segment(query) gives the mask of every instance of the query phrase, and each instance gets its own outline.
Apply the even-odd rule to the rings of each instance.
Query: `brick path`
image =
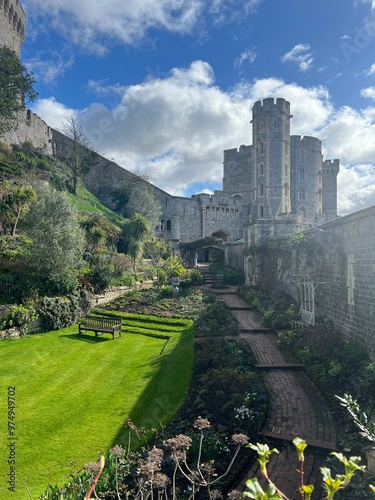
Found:
[[[337,433],[330,408],[306,375],[303,366],[290,356],[279,350],[274,332],[262,326],[245,301],[235,294],[235,289],[226,290],[211,290],[220,295],[238,321],[242,332],[240,337],[252,351],[257,362],[256,367],[261,370],[270,396],[270,408],[268,420],[262,433],[265,442],[278,449],[280,453],[272,455],[268,468],[269,476],[290,500],[300,499],[299,486],[298,462],[292,440],[297,436],[306,440],[308,445],[305,451],[305,484],[315,484],[315,488],[312,499],[319,500],[325,497],[321,484],[321,477],[319,468],[323,466],[328,453],[336,448]],[[236,488],[242,492],[246,489],[245,483],[249,478],[257,477],[262,485],[266,486],[261,478],[258,461],[248,465],[249,469]]]

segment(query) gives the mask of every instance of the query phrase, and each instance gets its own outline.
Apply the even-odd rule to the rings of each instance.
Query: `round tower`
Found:
[[[322,143],[318,138],[307,136],[291,136],[291,185],[292,189],[291,206],[292,212],[302,213],[306,217],[323,213],[322,204]]]
[[[282,98],[277,98],[276,102],[272,97],[255,103],[252,110],[253,114],[252,124],[253,128],[253,169],[253,194],[254,207],[253,217],[258,218],[275,218],[281,214],[290,213],[291,209],[290,192],[290,117],[290,103]]]
[[[0,44],[4,45],[13,50],[20,56],[21,51],[25,36],[26,16],[24,11],[19,1],[17,0],[0,0]]]

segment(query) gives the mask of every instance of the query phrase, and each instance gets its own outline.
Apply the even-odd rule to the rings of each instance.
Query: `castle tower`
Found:
[[[22,7],[18,0],[0,0],[0,44],[8,47],[16,52],[19,57],[20,55],[25,36],[26,16]]]
[[[253,131],[253,218],[275,218],[281,214],[290,213],[291,209],[290,192],[290,117],[290,103],[284,99],[277,97],[276,102],[272,97],[254,103],[252,121]]]
[[[334,161],[328,160],[323,161],[322,176],[322,207],[323,213],[327,215],[329,218],[336,219],[337,217],[337,176],[339,172],[340,168],[340,161],[337,159],[332,160]]]
[[[292,212],[297,212],[310,217],[323,212],[322,197],[322,144],[320,140],[314,137],[305,136],[301,138],[301,136],[291,136],[291,181],[292,191],[291,206]]]
[[[252,156],[254,147],[250,146],[241,145],[239,149],[236,148],[224,151],[223,174],[222,186],[224,191],[232,195],[233,198],[240,197],[242,204],[247,205],[251,204],[252,200],[252,166],[253,160]]]

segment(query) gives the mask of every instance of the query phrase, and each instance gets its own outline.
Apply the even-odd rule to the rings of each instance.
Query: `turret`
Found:
[[[324,160],[322,168],[322,209],[324,214],[333,219],[337,218],[337,176],[339,172],[340,168],[340,162],[337,158],[333,160]]]
[[[0,44],[4,45],[13,50],[20,56],[21,51],[25,36],[26,16],[24,11],[19,1],[17,0],[0,0]]]
[[[254,200],[253,217],[258,218],[274,218],[283,213],[291,212],[290,191],[290,117],[290,103],[284,99],[278,97],[275,101],[272,97],[254,103],[252,120],[253,130],[253,180]]]

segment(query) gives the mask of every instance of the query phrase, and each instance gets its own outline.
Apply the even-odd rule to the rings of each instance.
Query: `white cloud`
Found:
[[[96,80],[90,79],[87,84],[87,89],[91,92],[97,96],[114,95],[123,95],[126,89],[126,87],[117,83],[113,85],[106,85],[106,80]]]
[[[87,52],[95,53],[101,55],[106,53],[109,41],[133,46],[149,35],[151,29],[166,30],[172,33],[189,34],[198,27],[203,28],[208,13],[215,23],[230,22],[239,17],[245,18],[263,0],[214,0],[210,3],[205,0],[110,0],[22,0],[35,35],[39,26],[44,30],[49,27],[63,35],[67,40],[79,46]]]
[[[259,5],[263,0],[212,0],[211,5],[209,9],[209,13],[213,15],[216,24],[221,24],[236,21],[234,20],[239,20],[248,14],[254,12]]]
[[[238,68],[242,66],[243,63],[247,61],[251,64],[255,61],[257,55],[253,47],[252,49],[248,49],[241,53],[239,57],[235,59],[234,64],[234,66]]]
[[[283,63],[291,61],[296,63],[301,71],[306,71],[310,69],[314,60],[311,51],[310,53],[310,48],[311,48],[309,44],[298,44],[294,47],[288,52],[282,56],[281,60]]]
[[[346,165],[341,165],[338,177],[338,190],[339,194],[338,201],[338,213],[343,215],[352,212],[374,205],[375,205],[375,166],[372,164],[359,164],[354,166]]]
[[[112,109],[98,103],[93,103],[84,110],[71,110],[51,98],[37,101],[33,110],[53,127],[60,128],[66,116],[72,115],[80,119],[85,132],[97,150],[129,170],[147,172],[154,179],[157,186],[174,195],[186,195],[191,186],[198,185],[221,189],[223,150],[252,143],[251,124],[251,109],[255,101],[268,97],[282,97],[291,102],[291,134],[318,136],[323,141],[324,155],[326,159],[340,158],[343,166],[339,175],[339,208],[341,214],[374,204],[375,170],[372,163],[375,157],[375,107],[370,106],[360,111],[347,107],[334,109],[327,89],[322,86],[307,88],[275,78],[244,81],[230,91],[225,92],[216,85],[213,69],[206,61],[196,61],[186,68],[173,68],[166,77],[149,78],[140,84],[128,86],[124,89],[121,101]],[[100,82],[99,88],[105,93],[105,82]]]
[[[74,59],[73,55],[69,55],[65,61],[59,53],[54,51],[38,52],[36,56],[26,61],[25,64],[29,70],[33,72],[37,80],[44,82],[48,86],[53,84],[58,76],[63,75],[67,69],[69,69],[74,63]]]
[[[119,42],[125,44],[135,44],[145,37],[149,29],[154,28],[163,29],[177,33],[188,33],[195,26],[204,6],[203,0],[191,0],[187,3],[183,0],[103,0],[99,1],[87,0],[22,0],[28,15],[32,22],[36,19],[37,24],[46,24],[63,35],[70,41],[93,53],[105,53],[108,40]]]
[[[369,98],[375,100],[375,87],[370,87],[362,89],[360,93],[362,97]]]
[[[40,99],[35,102],[32,108],[34,112],[38,115],[51,127],[56,129],[60,129],[64,122],[67,117],[72,116],[76,118],[79,114],[78,110],[71,109],[60,103],[53,97],[45,99]]]
[[[375,72],[375,63],[373,63],[365,72],[366,75],[369,76],[374,74]]]

